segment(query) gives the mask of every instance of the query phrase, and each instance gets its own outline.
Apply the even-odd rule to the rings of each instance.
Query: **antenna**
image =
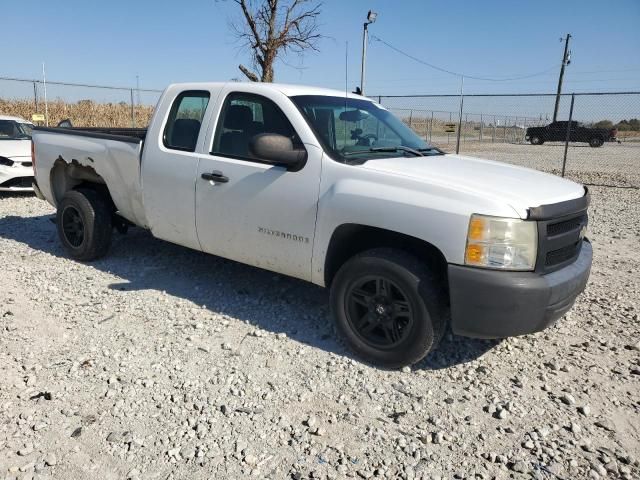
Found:
[[[346,100],[348,93],[348,41],[346,41],[345,44],[345,109],[346,107]]]

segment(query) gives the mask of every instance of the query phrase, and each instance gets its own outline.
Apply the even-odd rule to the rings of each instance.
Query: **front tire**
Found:
[[[436,347],[443,335],[446,324],[446,295],[437,278],[420,260],[400,250],[383,248],[367,251],[357,255],[346,262],[337,273],[331,285],[330,302],[337,329],[348,345],[356,354],[370,363],[389,368],[397,368],[418,362]]]
[[[109,198],[103,193],[90,189],[79,189],[66,192],[58,206],[56,218],[57,229],[60,240],[70,256],[77,260],[84,261],[90,261],[104,256],[107,252],[111,242],[113,209]]]
[[[544,142],[543,138],[539,136],[535,135],[537,136],[532,136],[530,139],[530,143],[533,145],[542,145]]]

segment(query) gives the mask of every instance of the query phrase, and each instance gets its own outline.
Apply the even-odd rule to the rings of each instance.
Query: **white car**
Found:
[[[231,82],[170,85],[161,97],[147,130],[111,129],[36,128],[33,135],[36,194],[57,207],[57,226],[61,242],[72,257],[86,261],[106,255],[114,227],[123,232],[130,223],[148,229],[158,238],[240,262],[299,278],[330,288],[330,300],[336,326],[353,350],[366,360],[392,368],[417,362],[437,345],[449,323],[454,333],[475,337],[505,337],[543,330],[567,312],[588,281],[593,251],[585,236],[589,195],[584,186],[556,176],[503,163],[444,153],[428,144],[382,106],[362,96],[303,86]]]
[[[32,191],[33,174],[31,154],[31,136],[34,125],[21,118],[9,116],[0,116],[0,191]]]

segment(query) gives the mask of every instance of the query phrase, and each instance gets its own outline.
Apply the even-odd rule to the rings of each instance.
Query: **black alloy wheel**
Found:
[[[375,348],[382,349],[391,349],[401,344],[411,330],[414,322],[413,310],[406,294],[401,288],[389,279],[381,276],[366,276],[354,283],[348,293],[347,312],[347,318],[353,329],[365,342]]]
[[[64,208],[62,215],[62,227],[64,235],[69,244],[75,248],[79,248],[82,244],[84,240],[84,222],[80,213],[74,206],[69,205]]]
[[[56,220],[58,234],[62,244],[72,258],[83,261],[90,261],[104,256],[107,252],[110,244],[113,224],[112,219],[114,211],[113,203],[107,193],[97,188],[79,188],[65,192],[58,205]]]
[[[437,268],[402,250],[382,247],[358,253],[343,264],[333,278],[330,285],[330,304],[336,328],[342,339],[362,360],[387,368],[398,368],[418,362],[437,346],[445,330],[448,318],[447,297],[443,277],[437,272]]]

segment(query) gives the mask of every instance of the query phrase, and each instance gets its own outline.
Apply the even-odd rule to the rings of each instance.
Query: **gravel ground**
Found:
[[[638,165],[640,158],[640,142],[630,142],[626,143],[607,143],[599,148],[592,148],[584,143],[570,143],[567,153],[566,176],[582,183],[623,187],[640,187],[640,172]],[[503,143],[469,141],[461,144],[460,149],[461,154],[501,161],[557,174],[561,174],[564,152],[564,142],[548,142],[542,145]],[[449,145],[443,138],[437,145],[447,152],[455,152],[455,138],[451,138]]]
[[[49,205],[30,196],[0,196],[0,478],[118,479],[293,478],[518,478],[555,479],[640,478],[640,266],[639,255],[640,196],[637,190],[593,187],[590,234],[596,254],[589,286],[571,312],[546,332],[499,342],[479,341],[447,335],[438,351],[412,370],[386,371],[361,363],[336,343],[329,320],[326,291],[308,284],[159,241],[137,228],[116,237],[109,257],[87,265],[68,259],[58,242]]]

